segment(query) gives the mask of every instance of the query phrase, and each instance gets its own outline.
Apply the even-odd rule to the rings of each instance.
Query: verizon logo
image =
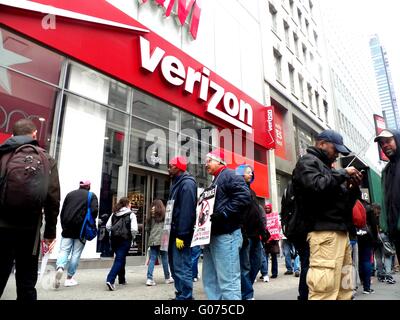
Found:
[[[200,20],[201,11],[200,0],[168,0],[170,1],[162,0],[152,0],[161,6],[165,8],[165,16],[168,17],[170,16],[177,3],[178,8],[174,11],[177,12],[177,16],[182,27],[191,13],[190,20],[189,24],[190,24],[189,30],[191,35],[192,35],[193,39],[196,39]],[[149,0],[138,0],[139,4],[145,3]]]
[[[182,86],[187,93],[193,94],[195,84],[200,87],[198,99],[207,102],[207,112],[249,133],[252,133],[253,115],[253,110],[250,104],[237,97],[234,93],[227,91],[220,85],[209,78],[210,74],[210,70],[203,66],[201,73],[190,66],[185,67],[181,60],[174,56],[170,55],[165,55],[165,51],[157,46],[153,51],[150,47],[150,42],[146,39],[140,36],[141,67],[152,73],[154,72],[157,67],[161,65],[161,72],[166,81],[172,85],[177,86]],[[222,104],[224,111],[217,109],[219,104]]]

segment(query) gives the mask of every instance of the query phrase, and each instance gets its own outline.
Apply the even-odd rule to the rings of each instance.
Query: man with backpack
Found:
[[[71,258],[68,266],[67,277],[64,283],[64,286],[68,287],[77,285],[78,283],[73,277],[78,266],[82,252],[85,246],[86,240],[81,237],[82,226],[88,209],[89,192],[91,194],[90,201],[91,216],[95,222],[98,214],[98,200],[95,194],[90,191],[91,182],[87,180],[88,181],[80,181],[78,189],[73,191],[69,192],[64,200],[60,216],[61,216],[62,235],[59,254],[57,259],[56,266],[57,269],[55,277],[54,288],[59,288],[61,279],[65,268],[68,262],[68,258],[71,253]]]
[[[56,231],[57,217],[59,213],[60,197],[60,190],[57,166],[55,160],[47,154],[45,150],[38,146],[36,125],[29,119],[21,119],[14,124],[13,131],[13,136],[6,141],[0,147],[0,250],[1,254],[0,265],[0,297],[2,296],[15,260],[16,272],[17,300],[27,301],[32,300],[37,300],[37,293],[35,288],[38,274],[38,261],[40,237],[40,228],[42,224],[43,212],[45,217],[44,240],[47,247],[51,249],[56,237]]]
[[[307,148],[307,153],[299,159],[293,172],[293,186],[297,201],[298,211],[305,222],[310,253],[309,262],[309,268],[307,274],[307,283],[309,291],[308,299],[331,300],[341,299],[348,300],[352,298],[352,285],[346,285],[343,278],[351,275],[341,272],[347,268],[350,274],[352,261],[348,232],[353,225],[352,218],[352,209],[356,200],[360,195],[359,185],[363,176],[358,170],[352,167],[337,170],[332,167],[339,153],[347,155],[351,151],[344,146],[342,135],[332,130],[325,130],[316,136],[315,146]]]

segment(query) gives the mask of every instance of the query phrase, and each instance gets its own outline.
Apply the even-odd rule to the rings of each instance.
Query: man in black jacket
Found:
[[[395,244],[397,257],[400,262],[400,179],[400,147],[400,131],[396,130],[392,130],[384,129],[373,141],[378,142],[384,153],[389,158],[389,162],[382,172],[382,186],[384,198],[384,204],[380,216],[380,226],[383,232],[388,234],[390,239]]]
[[[0,264],[0,298],[3,293],[15,259],[16,272],[17,300],[37,300],[37,293],[35,287],[37,282],[40,228],[42,223],[42,211],[44,209],[45,225],[43,238],[49,249],[55,244],[57,217],[59,213],[60,197],[60,190],[57,166],[55,160],[46,153],[44,153],[49,163],[48,170],[48,186],[44,203],[35,210],[27,209],[20,211],[14,208],[0,209],[0,248],[1,255]],[[13,152],[22,145],[29,145],[38,146],[38,142],[36,138],[37,131],[36,127],[32,121],[27,119],[21,119],[14,124],[13,131],[13,136],[6,141],[0,147],[0,159],[8,155]],[[23,195],[20,195],[22,201]]]
[[[59,254],[57,259],[56,266],[57,269],[55,277],[54,288],[59,288],[61,279],[65,268],[68,262],[68,258],[71,253],[71,258],[68,265],[67,278],[64,283],[64,286],[68,287],[77,285],[78,283],[73,277],[78,266],[82,252],[85,246],[85,241],[80,240],[80,234],[88,206],[88,195],[91,185],[90,181],[81,181],[79,184],[79,189],[69,192],[64,200],[60,216],[61,216],[62,235]],[[98,214],[98,200],[95,194],[92,193],[90,206],[92,216],[95,222]]]
[[[170,267],[176,291],[176,300],[193,300],[193,294],[192,267],[191,248],[190,247],[193,234],[196,215],[197,189],[197,184],[193,176],[186,171],[187,167],[187,161],[185,157],[179,156],[170,160],[168,168],[169,175],[172,179],[172,184],[168,200],[174,200],[171,226],[171,230],[168,249],[168,254]]]
[[[251,201],[243,211],[242,231],[243,243],[240,253],[241,281],[242,300],[250,300],[254,299],[254,293],[253,284],[260,269],[262,260],[262,249],[261,238],[265,244],[267,240],[266,223],[266,218],[262,208],[258,203],[255,192],[251,189],[250,185],[254,181],[255,177],[254,171],[251,166],[244,164],[236,168],[236,174],[243,176],[244,179],[249,188],[251,195]]]
[[[249,188],[241,175],[235,175],[235,171],[227,168],[222,150],[215,150],[207,154],[206,159],[206,168],[208,173],[214,176],[212,186],[217,186],[213,213],[211,216],[211,236],[210,243],[204,247],[203,254],[203,280],[204,290],[209,300],[241,300],[241,287],[239,251],[242,245],[241,223],[244,208],[250,203],[251,199]]]
[[[351,283],[347,283],[343,280],[351,281],[351,250],[349,242],[348,232],[352,225],[352,209],[356,200],[360,194],[359,185],[363,175],[353,167],[337,170],[333,168],[333,164],[336,160],[339,153],[347,154],[351,151],[344,146],[342,135],[332,130],[326,130],[317,135],[315,146],[307,148],[307,154],[300,158],[293,172],[293,182],[298,203],[301,214],[307,222],[308,230],[307,240],[309,244],[310,253],[309,268],[307,275],[307,283],[309,290],[309,299],[351,299],[352,295]]]

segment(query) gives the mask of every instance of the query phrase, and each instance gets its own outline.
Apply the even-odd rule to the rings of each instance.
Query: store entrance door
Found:
[[[132,206],[132,210],[136,213],[139,231],[134,244],[129,251],[129,255],[139,256],[143,256],[146,254],[147,240],[145,229],[145,223],[147,213],[153,200],[158,199],[162,200],[166,204],[168,198],[170,183],[170,179],[168,175],[145,170],[139,169],[131,166],[129,169],[128,186],[128,198],[130,199]]]

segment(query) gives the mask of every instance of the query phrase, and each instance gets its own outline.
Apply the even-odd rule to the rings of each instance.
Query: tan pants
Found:
[[[352,294],[352,268],[351,247],[347,233],[343,232],[327,231],[316,231],[309,233],[307,238],[310,248],[310,264],[307,276],[307,284],[309,288],[309,300],[351,300]]]

